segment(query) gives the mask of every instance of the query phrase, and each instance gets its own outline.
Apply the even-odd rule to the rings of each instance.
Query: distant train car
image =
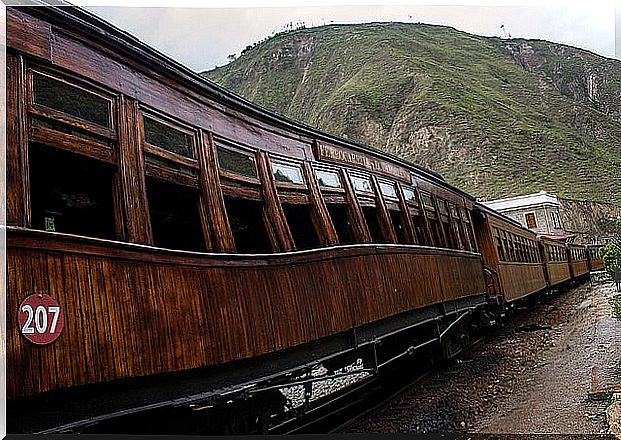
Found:
[[[569,244],[568,247],[569,258],[571,275],[572,279],[581,277],[589,273],[589,265],[587,252],[587,248],[583,245]]]
[[[538,249],[536,234],[524,228],[518,223],[482,205],[476,205],[474,216],[475,230],[485,266],[493,271],[493,282],[496,293],[500,295],[500,302],[509,303],[546,289],[546,279],[540,253]]]
[[[543,259],[546,276],[549,287],[554,287],[562,283],[571,279],[571,274],[569,260],[569,255],[567,245],[559,241],[548,238],[543,237],[539,238],[540,251]]]
[[[601,258],[599,254],[600,250],[602,246],[600,245],[587,245],[587,253],[589,268],[591,272],[602,270],[604,269],[604,262]]]

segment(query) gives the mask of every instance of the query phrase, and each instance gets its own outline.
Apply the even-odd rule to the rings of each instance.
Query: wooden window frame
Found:
[[[44,67],[36,64],[27,63],[26,70],[26,100],[28,111],[43,117],[54,119],[59,121],[90,132],[91,133],[114,140],[117,140],[116,130],[117,126],[116,113],[117,108],[118,94],[108,90],[100,86],[83,79],[74,74],[70,74],[59,70],[48,67]],[[47,77],[94,95],[110,103],[109,127],[105,127],[90,121],[68,114],[56,109],[35,102],[34,97],[34,85],[33,80],[35,74]]]
[[[350,182],[355,195],[360,201],[360,197],[367,198],[374,198],[373,183],[372,184],[371,174],[368,174],[357,171],[348,170],[348,174],[350,178]],[[369,184],[369,191],[362,191],[356,188],[354,184],[354,178],[359,178],[366,179]]]
[[[379,186],[379,190],[382,194],[383,198],[387,199],[386,202],[398,203],[399,199],[397,186],[397,182],[388,180],[384,178],[377,178],[378,186]],[[382,185],[387,185],[392,187],[395,195],[393,196],[385,194],[382,189]]]
[[[312,163],[313,172],[319,188],[322,193],[332,193],[345,194],[345,185],[343,181],[342,175],[340,171],[340,168],[327,166],[323,164]],[[327,172],[336,174],[338,178],[339,182],[341,186],[339,187],[322,186],[319,184],[319,180],[316,175],[317,171],[322,172]]]
[[[140,142],[144,158],[145,168],[145,175],[156,179],[175,184],[196,188],[200,187],[199,182],[200,168],[198,157],[199,133],[195,128],[181,122],[159,111],[146,106],[140,105],[139,119],[140,123]],[[192,147],[194,158],[190,158],[167,150],[161,147],[147,142],[146,135],[143,122],[145,117],[152,119],[171,128],[182,132],[191,137]],[[163,160],[164,164],[157,163],[149,161],[149,155],[158,160]],[[173,168],[173,166],[165,164],[168,162],[181,166],[182,170]],[[191,172],[181,171],[185,169]]]
[[[272,153],[268,153],[270,160],[270,172],[272,173],[273,179],[277,188],[280,189],[298,191],[302,191],[308,194],[308,186],[307,177],[305,176],[303,162]],[[275,163],[291,167],[298,168],[300,175],[302,179],[302,183],[282,182],[277,180],[274,174],[273,167]]]
[[[224,196],[235,198],[239,198],[257,201],[263,201],[263,195],[261,189],[261,184],[258,167],[258,149],[247,146],[234,142],[222,137],[213,135],[214,149],[216,150],[215,157],[215,163],[218,168],[218,173],[220,180],[220,184]],[[217,152],[218,147],[227,149],[249,155],[254,162],[257,173],[257,178],[246,176],[230,171],[222,169],[218,161]],[[225,181],[233,182],[232,185]]]
[[[402,185],[403,194],[404,196],[404,200],[406,203],[410,208],[410,210],[412,206],[416,207],[418,209],[420,208],[418,202],[416,195],[416,192],[414,187]],[[410,191],[415,196],[411,199],[407,199],[405,196],[406,191]]]
[[[45,68],[35,64],[26,63],[25,70],[25,105],[27,121],[25,123],[28,130],[28,141],[47,145],[97,160],[117,165],[118,161],[118,127],[116,115],[119,107],[118,95],[106,90],[80,78],[51,68]],[[109,120],[111,129],[34,102],[33,79],[34,74],[42,75],[100,97],[110,103],[110,111]],[[47,127],[37,122],[35,117],[51,123],[60,124],[60,127],[77,130],[101,140],[97,140],[75,134],[70,134],[53,127]]]

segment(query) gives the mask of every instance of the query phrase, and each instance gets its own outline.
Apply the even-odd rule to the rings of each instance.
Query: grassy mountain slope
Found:
[[[379,148],[441,173],[452,183],[484,199],[544,190],[569,198],[621,203],[621,63],[578,49],[543,41],[505,40],[470,35],[451,28],[420,24],[377,23],[358,25],[332,25],[280,34],[248,49],[235,61],[226,66],[204,73],[206,77],[261,105],[329,132]]]

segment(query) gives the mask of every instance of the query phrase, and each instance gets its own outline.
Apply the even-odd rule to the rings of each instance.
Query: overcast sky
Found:
[[[512,37],[539,38],[581,47],[608,57],[615,57],[615,37],[617,41],[617,58],[621,59],[621,35],[615,36],[615,14],[619,34],[621,34],[621,0],[573,2],[516,0],[513,6],[502,6],[492,1],[479,1],[479,6],[468,0],[453,0],[461,6],[440,5],[437,1],[425,1],[434,4],[426,6],[414,0],[407,3],[417,3],[388,6],[386,1],[319,0],[324,5],[289,7],[242,7],[249,4],[273,5],[274,1],[267,0],[251,3],[241,0],[214,3],[220,6],[226,3],[227,8],[202,7],[151,7],[87,6],[89,10],[125,30],[174,59],[197,71],[205,70],[226,64],[228,54],[239,54],[243,48],[280,30],[289,22],[304,22],[307,27],[333,23],[353,23],[379,21],[419,22],[448,25],[467,32],[489,36],[503,36],[502,26]],[[131,4],[161,5],[163,0],[142,0],[140,4],[135,1]],[[182,0],[182,5],[196,5],[192,0]],[[311,0],[293,1],[297,4],[310,4]],[[340,4],[330,7],[327,3]],[[405,3],[398,0],[389,3]],[[352,2],[359,5],[345,5]],[[379,6],[371,4],[385,3]]]

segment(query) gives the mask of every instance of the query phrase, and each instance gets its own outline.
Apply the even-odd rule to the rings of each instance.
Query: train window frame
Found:
[[[338,191],[336,192],[344,191],[344,184],[342,180],[342,175],[339,168],[331,168],[324,166],[319,166],[313,165],[313,173],[319,187],[321,191]],[[338,182],[338,186],[330,185],[321,185],[322,178],[318,174],[323,173],[336,176]]]
[[[245,199],[252,201],[263,202],[263,194],[261,188],[261,183],[259,175],[255,178],[248,177],[220,168],[217,155],[217,147],[218,145],[238,151],[251,156],[257,166],[258,163],[257,158],[258,149],[238,143],[214,134],[213,139],[216,150],[216,159],[218,166],[218,172],[223,196],[227,197]]]
[[[418,206],[418,202],[414,188],[412,188],[408,186],[402,186],[402,190],[404,199],[406,203],[406,204],[411,205]],[[412,195],[412,197],[408,197],[408,193]]]
[[[369,196],[373,196],[373,186],[371,180],[371,176],[366,174],[354,172],[349,172],[350,183],[355,194],[359,194]],[[357,182],[362,182],[362,181],[366,182],[365,189],[360,188]]]
[[[436,199],[438,207],[438,211],[441,215],[445,217],[449,217],[449,211],[448,202],[444,199],[436,195]]]
[[[140,105],[140,114],[142,126],[141,138],[143,147],[143,151],[156,155],[163,159],[181,164],[190,167],[196,166],[198,169],[198,139],[197,130],[193,127],[177,120],[159,111]],[[162,146],[154,144],[148,141],[147,136],[147,131],[145,127],[145,119],[150,119],[159,124],[184,134],[189,137],[191,144],[190,148],[192,155],[191,157],[172,151]]]
[[[72,74],[62,73],[52,68],[36,65],[28,65],[26,69],[26,102],[28,112],[66,124],[77,126],[87,131],[112,139],[117,139],[116,131],[117,127],[117,120],[118,94],[108,90],[96,84]],[[35,75],[51,78],[52,80],[63,83],[72,88],[80,90],[97,97],[109,103],[108,112],[107,125],[102,125],[97,123],[46,105],[35,101],[34,79]]]
[[[116,187],[115,180],[118,167],[114,164],[77,152],[57,148],[52,145],[36,142],[28,141],[29,167],[29,198],[30,208],[33,218],[33,229],[51,232],[60,232],[94,238],[100,238],[112,240],[121,240],[123,236],[123,226],[119,218],[119,206],[116,200]],[[39,201],[44,201],[38,195],[41,187],[50,188],[50,178],[39,185],[39,173],[32,174],[38,168],[44,169],[46,173],[57,174],[65,166],[71,167],[59,179],[71,189],[79,188],[78,197],[72,200],[72,193],[62,193],[62,200],[69,212],[56,208],[51,211],[49,207],[50,199],[46,195],[44,203],[40,204],[44,208],[39,210]],[[106,203],[107,209],[95,216],[92,220],[108,222],[107,228],[101,228],[102,224],[97,228],[97,233],[82,233],[91,224],[82,218],[77,223],[74,219],[84,215],[83,207],[87,208],[86,215],[88,216],[88,208],[94,209],[103,206],[102,201]],[[56,230],[57,220],[68,219],[74,226],[61,231]],[[37,227],[39,211],[43,216],[42,228]],[[92,205],[88,201],[94,193],[99,196]],[[38,165],[40,158],[45,159],[45,165]],[[100,180],[92,178],[94,174],[105,179]],[[90,172],[83,176],[79,175],[89,168]],[[79,226],[80,231],[74,230],[75,224]],[[56,160],[58,166],[50,166]],[[107,231],[102,235],[101,230]],[[80,177],[77,181],[76,174]]]
[[[284,159],[282,157],[270,155],[270,169],[271,175],[277,187],[286,188],[293,188],[298,189],[307,188],[307,184],[302,167],[302,163],[300,162]],[[277,179],[277,167],[281,167],[284,169],[289,169],[297,171],[299,179],[299,183],[294,181],[289,182]]]
[[[27,115],[27,131],[28,141],[45,145],[116,165],[119,161],[115,151],[118,147],[117,123],[118,95],[112,92],[74,75],[67,74],[50,67],[42,67],[34,63],[28,63],[26,67],[26,75],[25,86],[26,90],[25,103]],[[110,106],[110,129],[64,112],[34,102],[32,87],[32,78],[34,74],[43,75],[98,96],[108,101]]]
[[[421,203],[424,209],[431,212],[436,213],[436,209],[435,205],[433,201],[433,194],[425,191],[420,191],[420,193]],[[425,202],[428,198],[429,204]]]
[[[398,201],[398,195],[396,186],[396,182],[378,178],[377,181],[379,188],[380,193],[382,194],[384,198],[394,201]]]
[[[151,177],[161,181],[193,188],[199,188],[200,166],[198,160],[198,150],[200,143],[197,129],[174,118],[156,109],[140,104],[139,109],[139,115],[141,127],[140,139],[145,169],[145,176]],[[146,138],[146,131],[144,127],[144,117],[152,119],[173,129],[182,132],[191,138],[192,148],[194,158],[187,157],[168,150],[162,147],[149,143]]]
[[[256,154],[257,150],[249,147],[241,146],[229,142],[218,137],[214,136],[214,148],[216,153],[215,157],[218,168],[219,175],[228,179],[235,180],[246,183],[255,184],[259,185],[260,183]],[[221,150],[245,156],[251,160],[254,166],[255,172],[254,176],[247,175],[237,171],[223,168],[220,160],[219,151]]]

